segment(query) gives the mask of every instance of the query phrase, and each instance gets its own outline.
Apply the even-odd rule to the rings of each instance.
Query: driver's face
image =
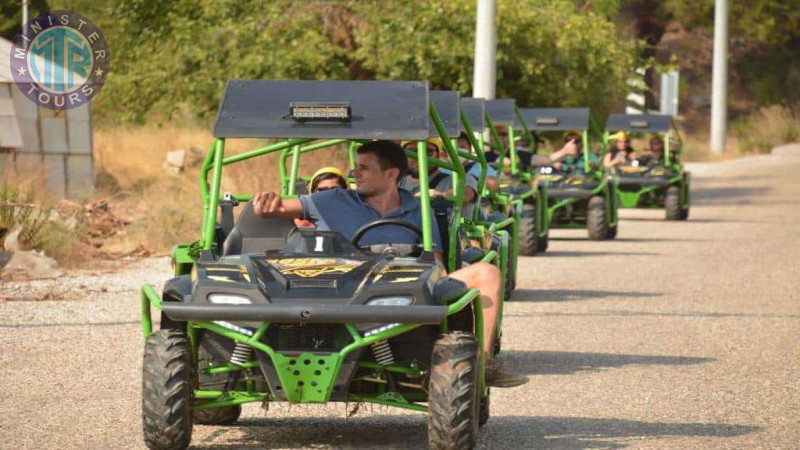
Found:
[[[627,146],[627,143],[625,139],[617,139],[615,142],[616,149],[621,150],[625,150]]]
[[[650,147],[652,152],[658,153],[662,153],[664,150],[664,146],[663,142],[657,140],[650,142]]]
[[[360,194],[367,196],[373,195],[384,192],[396,186],[397,169],[392,168],[385,171],[381,169],[378,158],[373,153],[357,154],[355,161],[355,167],[353,174],[356,184],[356,191]]]

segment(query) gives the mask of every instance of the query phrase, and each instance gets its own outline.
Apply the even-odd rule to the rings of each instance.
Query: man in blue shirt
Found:
[[[296,199],[283,199],[277,192],[258,192],[253,199],[254,212],[262,217],[305,218],[316,222],[319,230],[338,230],[350,240],[358,228],[377,219],[391,217],[409,221],[421,226],[421,211],[415,199],[397,187],[398,180],[404,175],[408,167],[407,158],[401,147],[392,141],[381,140],[369,142],[358,149],[353,173],[356,183],[356,193],[340,190],[325,191]],[[477,289],[481,292],[484,318],[484,349],[486,355],[491,355],[500,304],[501,275],[497,267],[487,263],[477,263],[452,272],[449,276],[464,283],[467,289]],[[363,244],[378,243],[414,243],[417,239],[417,235],[401,227],[384,226],[376,228],[366,234],[362,240]],[[527,377],[508,372],[497,361],[487,361],[486,372],[487,385],[498,387],[509,387],[518,386],[527,382]],[[442,260],[441,241],[435,226],[432,229],[437,259]]]

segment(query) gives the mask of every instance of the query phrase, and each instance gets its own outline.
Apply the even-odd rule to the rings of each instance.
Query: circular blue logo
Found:
[[[43,13],[30,20],[17,35],[12,45],[10,57],[10,67],[17,86],[27,98],[45,108],[56,110],[64,110],[79,107],[89,102],[102,88],[106,80],[110,66],[110,53],[108,44],[99,28],[85,16],[71,11],[58,10]]]

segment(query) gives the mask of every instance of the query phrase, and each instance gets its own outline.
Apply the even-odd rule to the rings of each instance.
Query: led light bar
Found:
[[[536,124],[539,125],[558,125],[559,123],[559,118],[555,117],[537,117],[536,120]]]
[[[327,102],[323,103],[307,102],[291,102],[289,116],[296,121],[321,120],[349,121],[351,117],[351,108],[349,102]]]
[[[644,120],[633,120],[630,122],[630,126],[634,128],[646,128],[648,125],[648,121]]]

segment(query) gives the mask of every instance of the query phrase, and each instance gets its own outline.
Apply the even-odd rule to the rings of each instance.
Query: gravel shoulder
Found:
[[[520,260],[518,291],[506,308],[502,359],[511,367],[531,375],[531,382],[521,388],[492,391],[492,417],[481,433],[478,448],[797,448],[800,437],[800,222],[800,144],[763,156],[720,163],[693,164],[693,203],[689,222],[664,222],[662,211],[625,210],[616,241],[591,243],[580,230],[553,230],[547,254]],[[168,257],[129,262],[117,270],[72,272],[59,280],[0,284],[0,315],[0,411],[0,441],[7,448],[142,448],[140,405],[142,340],[137,289],[146,281],[159,289],[170,273]],[[201,448],[419,448],[426,443],[425,415],[367,406],[346,420],[346,405],[295,407],[274,404],[269,411],[247,404],[239,427],[195,427],[193,444]]]

